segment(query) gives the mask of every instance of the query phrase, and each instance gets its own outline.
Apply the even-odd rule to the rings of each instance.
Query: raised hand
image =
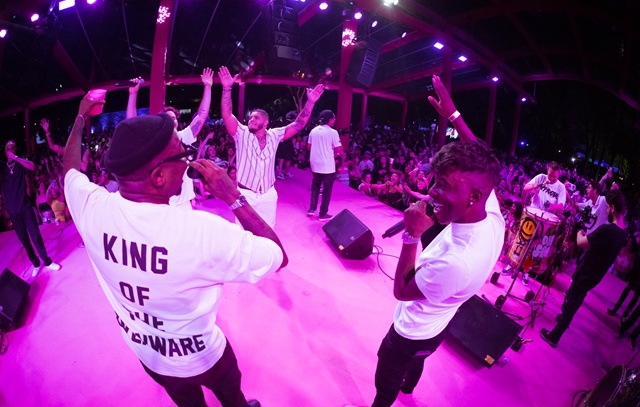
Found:
[[[209,68],[205,68],[201,76],[201,79],[204,85],[207,86],[211,87],[213,83],[213,78],[214,74],[213,70]]]
[[[457,110],[448,92],[445,87],[442,83],[441,79],[437,75],[433,75],[432,82],[434,89],[440,100],[436,100],[434,97],[430,96],[428,98],[429,102],[433,105],[437,112],[444,117],[449,117]]]
[[[238,75],[232,76],[231,75],[227,67],[222,66],[218,72],[218,76],[220,80],[221,84],[223,88],[231,88],[237,79]]]
[[[95,104],[105,104],[105,100],[97,100],[90,97],[88,92],[83,98],[80,103],[78,114],[79,115],[84,117],[88,117]]]
[[[404,218],[405,230],[412,236],[416,237],[420,236],[435,223],[430,217],[426,215],[426,200],[420,200],[404,211]]]
[[[45,133],[49,133],[49,123],[46,118],[43,118],[40,122],[41,127],[44,129]]]
[[[314,103],[318,100],[324,91],[324,85],[320,84],[318,84],[314,89],[307,88],[306,93],[308,101]]]
[[[129,87],[129,93],[132,94],[137,94],[141,85],[143,81],[141,77],[137,77],[130,80],[130,82],[134,82],[135,84],[135,86],[133,86]]]

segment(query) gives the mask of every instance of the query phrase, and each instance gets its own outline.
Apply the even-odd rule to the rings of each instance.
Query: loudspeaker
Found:
[[[0,328],[4,331],[9,331],[16,328],[25,306],[27,299],[30,285],[23,280],[8,269],[5,269],[0,276]]]
[[[477,360],[487,367],[491,367],[516,340],[523,327],[511,319],[502,312],[476,295],[475,295],[462,305],[450,323],[448,338],[452,339]]]
[[[371,230],[367,227],[346,208],[330,220],[327,224],[323,226],[323,230],[329,238],[332,244],[338,251],[341,257],[348,259],[362,260],[368,257],[372,253],[373,249],[374,238]]]
[[[352,56],[346,79],[352,86],[370,88],[374,80],[378,64],[382,43],[372,38],[365,39],[358,42]]]

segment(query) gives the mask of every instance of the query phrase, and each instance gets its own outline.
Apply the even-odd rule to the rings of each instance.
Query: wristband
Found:
[[[419,238],[421,237],[415,237],[411,236],[408,232],[405,231],[402,235],[402,238],[403,244],[411,245],[419,243],[421,239]]]
[[[460,112],[457,110],[451,114],[448,118],[449,121],[452,122],[461,116]]]
[[[75,118],[78,119],[76,118],[81,118],[83,122],[83,126],[85,124],[85,120],[84,116],[80,115],[79,115]]]

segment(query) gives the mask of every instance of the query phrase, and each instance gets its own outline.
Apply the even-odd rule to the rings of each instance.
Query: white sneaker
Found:
[[[32,272],[32,277],[34,277],[34,278],[38,275],[40,268],[41,267],[34,267],[33,271]]]
[[[52,271],[57,271],[61,269],[61,266],[58,264],[53,262],[49,265],[45,267],[48,267],[46,268]]]
[[[527,273],[523,273],[522,278],[522,283],[524,286],[528,286],[529,284],[530,279],[529,278],[529,274]]]

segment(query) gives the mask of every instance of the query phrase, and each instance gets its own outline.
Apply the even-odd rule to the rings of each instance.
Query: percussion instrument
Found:
[[[640,406],[640,379],[635,370],[626,369],[624,366],[618,365],[613,368],[601,379],[593,390],[589,393],[580,407],[636,407]]]
[[[520,222],[520,228],[515,237],[508,255],[512,262],[518,265],[522,264],[522,270],[527,271],[533,270],[540,272],[546,269],[547,264],[546,260],[551,257],[555,252],[555,241],[557,233],[561,224],[561,220],[554,214],[532,207],[526,207],[523,212]]]

